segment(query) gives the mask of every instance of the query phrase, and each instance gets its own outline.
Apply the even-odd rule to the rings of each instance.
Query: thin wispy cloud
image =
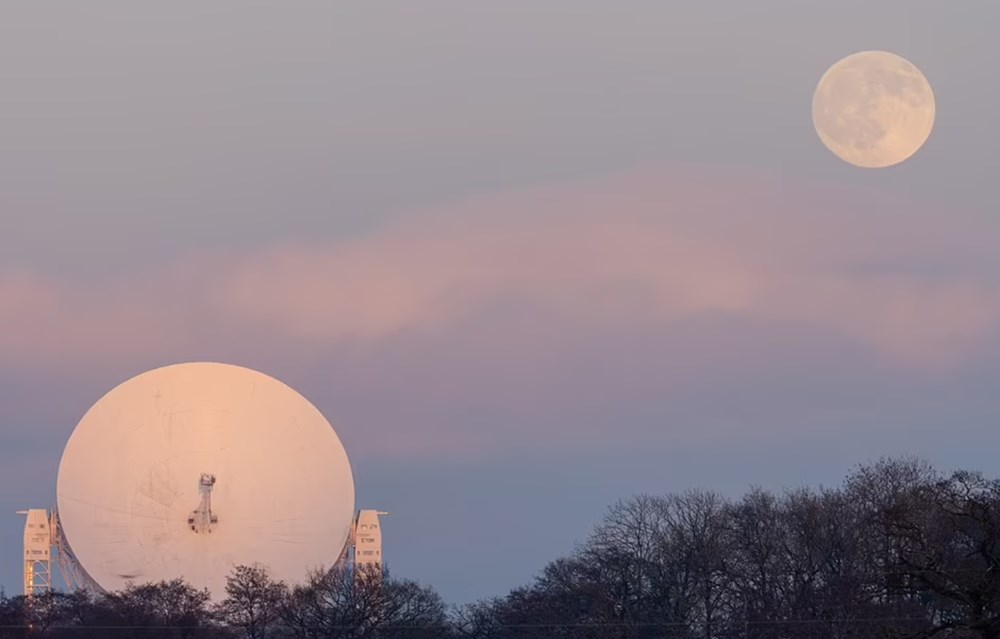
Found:
[[[99,361],[135,361],[166,356],[180,348],[196,350],[220,341],[251,347],[263,339],[273,343],[305,345],[319,352],[346,344],[387,340],[408,332],[442,330],[499,303],[534,305],[612,333],[639,324],[668,330],[672,323],[711,313],[725,313],[757,321],[801,324],[837,333],[891,360],[930,369],[957,365],[997,328],[998,304],[995,287],[967,276],[989,243],[956,239],[919,220],[864,207],[863,200],[744,179],[718,183],[673,179],[667,174],[645,173],[589,183],[567,185],[461,203],[349,241],[284,243],[258,252],[190,259],[167,269],[90,282],[64,282],[21,271],[0,272],[0,352],[6,362],[20,366],[88,369]],[[943,246],[962,249],[935,270]]]

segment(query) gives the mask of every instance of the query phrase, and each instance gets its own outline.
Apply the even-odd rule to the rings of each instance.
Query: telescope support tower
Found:
[[[350,544],[353,548],[353,563],[356,571],[383,566],[382,545],[382,536],[379,515],[388,515],[388,512],[375,510],[360,510],[357,515],[351,530]]]
[[[51,590],[52,586],[51,555],[51,528],[47,511],[43,509],[32,509],[17,512],[26,516],[24,535],[23,593],[28,598]]]
[[[27,516],[24,539],[24,576],[23,592],[25,596],[29,597],[49,591],[53,588],[54,564],[67,588],[71,591],[85,589],[97,592],[103,591],[80,567],[70,548],[61,528],[57,511],[52,510],[51,517],[46,509],[31,509],[17,512]]]

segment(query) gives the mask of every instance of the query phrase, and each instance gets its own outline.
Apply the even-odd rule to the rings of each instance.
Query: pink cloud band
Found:
[[[267,343],[321,350],[388,339],[413,331],[439,331],[498,303],[538,305],[573,321],[603,326],[612,333],[635,323],[666,326],[707,313],[724,313],[760,321],[803,324],[840,334],[901,365],[944,370],[959,364],[997,331],[998,291],[983,278],[948,276],[957,268],[997,249],[1000,243],[977,234],[949,231],[948,220],[928,218],[910,204],[801,188],[789,189],[772,180],[680,178],[653,171],[482,199],[413,215],[362,238],[328,243],[288,243],[245,254],[190,260],[159,272],[72,285],[14,269],[0,270],[0,358],[6,366],[84,369],[98,362],[138,362],[206,348],[220,339],[248,349]],[[951,260],[937,271],[921,267]]]

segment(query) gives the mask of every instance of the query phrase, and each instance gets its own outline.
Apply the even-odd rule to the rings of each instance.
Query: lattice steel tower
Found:
[[[49,591],[52,587],[52,572],[51,568],[52,550],[52,534],[48,512],[43,509],[32,509],[17,512],[26,516],[24,539],[23,594],[29,597]]]

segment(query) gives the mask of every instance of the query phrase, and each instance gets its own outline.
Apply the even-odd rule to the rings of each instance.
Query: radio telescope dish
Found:
[[[134,377],[110,391],[87,412],[73,432],[62,455],[57,482],[57,504],[63,532],[82,569],[105,590],[120,590],[130,581],[137,583],[183,578],[197,588],[208,588],[214,599],[223,597],[226,578],[235,565],[261,564],[275,578],[291,583],[302,581],[311,569],[336,564],[348,539],[354,511],[354,483],[349,461],[339,438],[322,414],[306,399],[278,380],[250,369],[218,363],[186,363],[156,369]]]

